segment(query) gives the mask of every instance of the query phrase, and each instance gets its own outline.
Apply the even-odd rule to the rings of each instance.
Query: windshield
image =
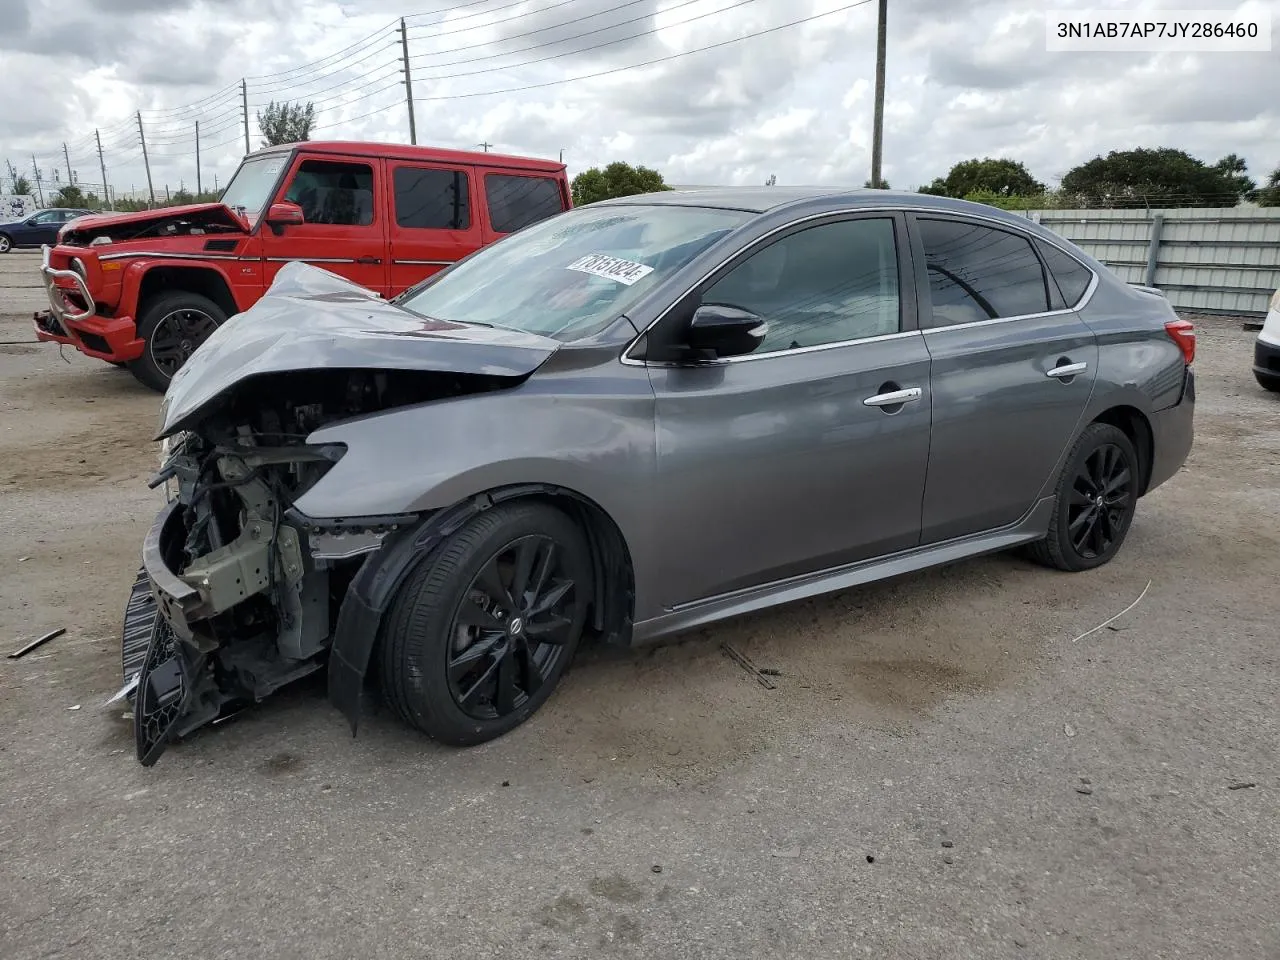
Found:
[[[564,340],[576,339],[625,313],[633,303],[719,238],[754,216],[749,212],[665,205],[582,207],[534,224],[484,249],[407,294],[399,303],[415,313],[437,319],[504,327]]]
[[[251,225],[260,217],[270,198],[271,192],[281,172],[288,161],[290,154],[283,152],[248,159],[243,162],[222,194],[220,201],[232,209],[240,208]]]

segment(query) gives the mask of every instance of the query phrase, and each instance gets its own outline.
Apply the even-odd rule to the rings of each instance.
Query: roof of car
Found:
[[[427,161],[511,168],[557,173],[565,170],[566,164],[552,160],[477,151],[467,151],[417,145],[360,141],[307,141],[268,147],[255,151],[251,156],[290,151],[303,146],[308,152],[341,154],[406,160]]]
[[[1016,219],[1025,222],[1025,218],[985,204],[915,192],[826,186],[761,186],[757,187],[722,187],[686,188],[612,199],[601,202],[613,206],[637,203],[724,208],[761,213],[786,205],[802,209],[808,201],[817,206],[827,206],[830,200],[846,200],[849,207],[907,207],[982,214],[997,219]]]

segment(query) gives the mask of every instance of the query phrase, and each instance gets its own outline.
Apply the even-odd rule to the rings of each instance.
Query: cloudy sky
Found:
[[[64,141],[81,183],[100,182],[93,132],[100,131],[109,180],[119,192],[146,187],[135,112],[141,110],[157,188],[195,185],[194,121],[201,121],[203,182],[225,184],[244,151],[239,81],[247,78],[250,114],[273,98],[315,101],[318,138],[409,141],[396,17],[407,17],[419,142],[466,149],[487,141],[495,151],[555,157],[563,150],[571,173],[616,159],[655,166],[673,183],[830,183],[860,185],[869,175],[875,57],[875,2],[843,0],[131,0],[0,0],[0,51],[5,95],[0,98],[0,155],[29,177],[34,157],[46,179],[65,178]],[[890,0],[884,174],[893,186],[915,188],[966,157],[1013,156],[1050,183],[1072,166],[1101,152],[1138,146],[1174,146],[1211,161],[1231,151],[1243,155],[1258,180],[1280,163],[1280,38],[1269,53],[1199,54],[1045,53],[1045,8],[1156,10],[1177,8],[1267,10],[1280,34],[1280,0],[1053,0]]]

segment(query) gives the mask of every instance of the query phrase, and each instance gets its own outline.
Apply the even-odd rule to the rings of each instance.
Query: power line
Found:
[[[664,63],[738,43],[742,41],[776,33],[791,27],[823,19],[872,2],[872,0],[857,0],[852,3],[817,14],[715,43],[643,62],[573,77],[495,90],[416,98],[415,102],[443,101],[501,95],[577,82]]]

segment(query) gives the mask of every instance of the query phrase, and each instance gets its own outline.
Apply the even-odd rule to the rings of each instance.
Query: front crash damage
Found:
[[[169,498],[145,538],[141,569],[126,607],[122,653],[125,687],[116,697],[132,693],[137,759],[151,766],[171,742],[328,664],[343,609],[350,629],[371,629],[347,594],[358,573],[378,570],[373,560],[386,550],[401,558],[417,550],[420,525],[430,519],[415,515],[312,518],[299,513],[294,504],[348,453],[343,445],[308,442],[320,427],[403,407],[516,386],[556,349],[533,340],[515,344],[478,327],[469,351],[467,327],[426,322],[386,302],[335,296],[347,281],[309,277],[307,293],[289,283],[213,335],[174,381],[166,398],[161,432],[168,448],[152,487],[164,486]],[[293,332],[306,341],[310,318],[325,330],[342,367],[316,363],[323,337],[307,340],[301,364],[287,362]],[[388,341],[402,337],[413,342],[393,369]],[[362,338],[368,338],[371,368],[358,368]],[[255,344],[257,363],[239,363],[247,341]],[[344,312],[352,319],[347,333],[334,337]],[[436,336],[444,341],[439,352],[428,349]]]

